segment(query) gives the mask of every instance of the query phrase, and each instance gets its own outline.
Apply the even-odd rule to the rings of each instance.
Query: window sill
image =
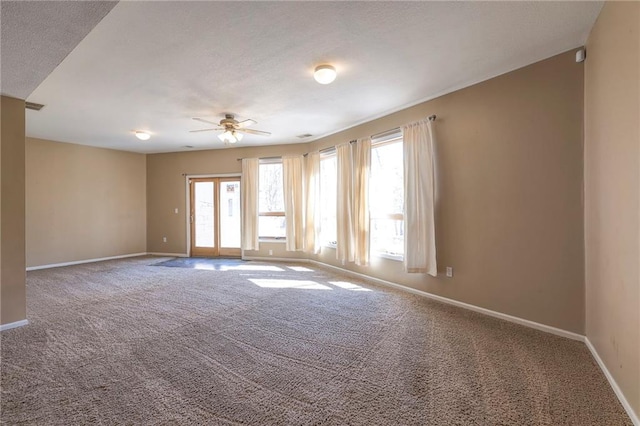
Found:
[[[372,253],[373,256],[401,262],[405,259],[403,255],[397,255],[386,253]],[[336,249],[337,247],[338,246],[334,244],[324,243],[322,245],[323,250],[325,248]]]
[[[286,243],[286,238],[262,237],[260,237],[259,240],[260,243]]]
[[[379,257],[391,260],[396,261],[402,262],[404,260],[404,256],[402,255],[393,254],[385,253],[374,253],[373,255],[377,257]]]

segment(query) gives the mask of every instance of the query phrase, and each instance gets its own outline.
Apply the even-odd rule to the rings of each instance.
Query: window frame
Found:
[[[283,211],[278,211],[264,212],[260,210],[260,199],[258,202],[258,217],[283,217],[286,222],[286,217],[283,203]],[[266,242],[286,242],[286,236],[269,236],[260,234],[260,227],[258,227],[258,237],[259,241]],[[268,159],[259,159],[259,167],[264,165],[279,164],[283,169],[283,163],[282,158],[272,158]],[[284,179],[282,185],[283,199],[284,197]],[[258,183],[258,193],[260,196],[260,180]],[[260,178],[260,173],[258,175]],[[284,204],[284,198],[283,201]]]
[[[386,134],[379,138],[372,140],[371,147],[372,155],[374,149],[397,143],[401,144],[404,152],[403,136],[401,130],[399,130]],[[405,202],[403,193],[403,213],[384,213],[374,212],[370,203],[369,206],[369,213],[370,235],[371,237],[372,221],[381,219],[386,220],[404,221],[404,206]],[[371,255],[396,261],[404,261],[404,253],[400,254],[396,254],[374,250],[370,243],[369,251]],[[405,184],[403,180],[403,192],[404,190]],[[368,191],[372,190],[371,185]],[[403,235],[403,240],[407,236]]]
[[[337,168],[337,152],[335,148],[322,152],[320,156],[320,188],[322,188],[322,161],[327,160],[333,158],[336,163],[336,170]],[[337,247],[337,234],[336,237],[336,241],[331,242],[327,241],[322,236],[322,226],[320,232],[321,246],[324,247],[336,249]],[[334,180],[336,183],[336,187],[334,193],[337,203],[337,169],[335,178],[334,176]],[[336,222],[335,226],[337,227],[337,210],[335,210],[333,216]],[[322,223],[323,216],[322,211],[322,206],[321,204],[320,223],[321,225]],[[322,194],[322,189],[320,189],[320,190]]]

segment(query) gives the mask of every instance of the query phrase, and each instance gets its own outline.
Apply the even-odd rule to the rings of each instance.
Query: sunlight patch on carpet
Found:
[[[347,290],[356,291],[373,291],[370,289],[364,288],[358,285],[349,282],[341,281],[329,281],[329,283],[336,286]]]
[[[297,272],[313,272],[313,270],[302,266],[287,266],[287,268]]]
[[[221,265],[219,268],[220,271],[267,271],[280,272],[285,271],[281,268],[276,266],[262,265]]]
[[[259,286],[265,288],[294,288],[298,289],[321,290],[331,290],[331,288],[327,286],[314,281],[304,280],[297,280],[275,279],[250,279],[248,280]]]

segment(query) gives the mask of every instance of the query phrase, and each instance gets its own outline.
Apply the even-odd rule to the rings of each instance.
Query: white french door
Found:
[[[239,257],[241,253],[240,246],[241,240],[240,177],[231,178],[193,178],[189,179],[190,195],[190,222],[191,244],[191,256],[215,257],[219,256],[232,257]]]

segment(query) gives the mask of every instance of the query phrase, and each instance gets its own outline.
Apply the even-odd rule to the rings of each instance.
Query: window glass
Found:
[[[373,145],[371,152],[370,200],[370,242],[372,252],[403,256],[404,251],[404,226],[403,222],[404,200],[403,155],[403,145],[401,137],[389,141]]]
[[[334,154],[321,158],[320,165],[320,225],[321,227],[320,236],[322,244],[327,245],[335,245],[337,237],[336,224],[337,180],[337,156]]]
[[[259,218],[259,237],[264,238],[286,238],[286,220],[284,216],[264,216],[260,215]]]
[[[260,213],[271,212],[284,212],[283,181],[283,172],[282,163],[268,163],[259,165],[259,209]]]
[[[276,163],[262,163],[259,167],[259,237],[285,238],[286,233],[285,229],[286,223],[284,208],[283,183],[283,173],[282,162]]]

